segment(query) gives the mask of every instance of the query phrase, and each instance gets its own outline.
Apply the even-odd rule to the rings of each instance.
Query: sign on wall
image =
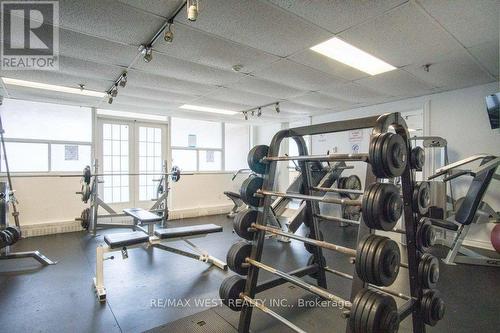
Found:
[[[349,142],[361,142],[363,139],[363,130],[361,129],[357,129],[359,130],[353,130],[349,131]]]

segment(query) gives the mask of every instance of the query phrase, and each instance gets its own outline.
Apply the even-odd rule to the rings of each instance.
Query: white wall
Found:
[[[313,117],[313,123],[321,123],[393,112],[405,112],[424,108],[428,113],[428,119],[424,119],[424,135],[434,135],[444,137],[448,142],[450,163],[474,154],[483,153],[500,154],[500,133],[491,130],[485,106],[485,96],[499,91],[498,82],[484,85],[399,101],[355,109],[337,113]],[[490,232],[493,226],[492,224],[472,226],[467,238],[469,244],[488,248],[492,248],[490,242]],[[500,188],[497,181],[493,181],[484,198],[496,211],[500,210]],[[339,146],[341,142],[345,142],[344,138],[333,143],[329,140],[320,143],[321,138],[317,137],[312,140],[312,153],[324,153],[326,149],[332,149],[335,145]],[[470,181],[470,177],[454,183],[454,193],[457,198],[465,195]],[[360,153],[368,150],[366,143],[362,143]]]

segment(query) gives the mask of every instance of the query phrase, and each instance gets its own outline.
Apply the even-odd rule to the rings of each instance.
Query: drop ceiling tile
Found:
[[[320,0],[315,0],[312,5],[309,1],[297,0],[267,0],[276,5],[324,28],[333,33],[338,33],[350,27],[365,21],[407,1],[405,0],[388,0],[366,1],[342,1]]]
[[[183,0],[139,0],[141,1],[133,0],[117,0],[122,3],[159,16],[166,17],[170,17],[175,11],[183,2]]]
[[[329,112],[329,110],[324,108],[319,108],[308,105],[293,102],[289,101],[282,101],[284,102],[280,102],[280,110],[283,112],[298,115],[304,115],[302,116],[321,114]]]
[[[61,27],[110,40],[124,43],[132,45],[136,45],[147,42],[160,27],[163,23],[164,19],[151,14],[146,13],[141,10],[113,0],[106,0],[92,1],[91,4],[86,1],[76,0],[59,1],[60,23]]]
[[[271,4],[260,1],[236,0],[212,0],[203,4],[198,19],[194,22],[190,22],[190,25],[202,30],[248,46],[280,56],[287,56],[316,44],[330,37],[331,33],[297,18],[294,14],[285,11]],[[177,17],[178,21],[184,21],[186,15],[184,11]]]
[[[138,48],[134,46],[130,46],[106,40],[65,29],[59,29],[60,37],[60,56],[64,56],[83,59],[96,62],[97,63],[104,63],[122,66],[128,66],[132,61],[138,52]]]
[[[228,87],[257,94],[264,95],[279,99],[284,99],[301,94],[305,91],[298,89],[294,88],[278,83],[266,80],[256,78],[252,76],[246,76],[239,81],[235,83],[228,85]]]
[[[156,89],[168,91],[183,94],[204,95],[217,88],[215,86],[171,78],[132,69],[128,73],[128,82],[132,85],[146,88],[153,87]]]
[[[339,82],[343,82],[344,80],[332,76],[311,68],[290,61],[285,59],[283,59],[262,70],[255,73],[255,77],[266,79],[278,83],[287,85],[302,90],[319,90],[323,86]]]
[[[116,102],[122,104],[133,105],[139,108],[146,107],[150,107],[160,109],[173,109],[177,108],[183,104],[178,102],[170,101],[170,102],[151,99],[146,96],[141,97],[125,95],[126,94],[118,94],[118,96],[114,99],[113,104]]]
[[[343,64],[335,60],[318,53],[308,49],[287,58],[293,61],[313,68],[328,74],[350,81],[359,79],[365,77],[370,75],[354,68]]]
[[[25,100],[59,104],[75,105],[82,106],[95,106],[102,100],[99,98],[88,96],[64,93],[52,91],[36,89],[22,87],[16,86],[18,87],[9,87],[8,89],[10,98]]]
[[[217,100],[239,104],[249,105],[253,106],[257,106],[275,102],[276,98],[252,93],[233,89],[231,88],[219,88],[213,92],[206,95],[206,97]]]
[[[215,36],[193,28],[181,23],[177,23],[172,28],[174,35],[174,39],[172,43],[166,43],[161,39],[155,46],[156,49],[170,56],[200,64],[225,70],[232,71],[232,66],[238,64],[243,65],[241,72],[246,73],[250,73],[271,63],[279,59],[279,58],[256,49],[221,38]]]
[[[349,102],[332,97],[328,95],[323,94],[316,92],[311,92],[306,94],[289,99],[290,101],[319,108],[330,109],[336,109],[348,106],[354,105],[354,103]]]
[[[360,85],[355,83],[350,82],[343,84],[336,84],[324,87],[320,91],[320,93],[326,94],[342,100],[350,101],[354,103],[380,102],[389,97],[388,95],[384,94]]]
[[[395,70],[356,81],[356,83],[362,86],[389,96],[402,97],[409,97],[423,95],[430,93],[434,87],[430,84],[424,83],[403,70]]]
[[[498,42],[499,36],[499,29],[500,23],[499,12],[500,2],[497,0],[477,0],[473,1],[469,0],[438,1],[436,0],[418,0],[430,15],[437,20],[465,46],[469,47],[496,39]]]
[[[492,78],[478,66],[470,56],[466,55],[467,56],[454,56],[442,61],[431,65],[428,72],[425,71],[422,66],[410,66],[404,69],[422,81],[437,87],[447,90],[455,89],[492,82]]]
[[[100,79],[105,80],[115,80],[123,71],[125,69],[117,66],[99,64],[94,62],[73,58],[62,56],[59,59],[59,71],[63,73],[84,78]]]
[[[491,74],[498,78],[500,77],[499,68],[499,56],[500,52],[499,47],[499,40],[495,38],[495,40],[488,42],[483,43],[472,47],[468,49],[471,53],[489,72]]]
[[[148,64],[141,59],[139,59],[133,67],[149,73],[156,74],[168,77],[199,83],[213,85],[225,85],[237,81],[243,77],[243,74],[229,71],[226,71],[206,66],[171,57],[157,52],[153,52],[153,59]]]
[[[124,88],[120,88],[118,97],[124,95],[124,96],[140,98],[145,98],[158,101],[182,103],[182,104],[187,103],[199,97],[200,96],[192,94],[190,95],[177,93],[168,91],[149,88],[140,87],[129,84]]]
[[[464,52],[463,47],[430,18],[417,8],[413,2],[408,3],[372,20],[341,33],[340,37],[349,43],[397,67],[418,63],[432,62],[435,58],[446,54]]]

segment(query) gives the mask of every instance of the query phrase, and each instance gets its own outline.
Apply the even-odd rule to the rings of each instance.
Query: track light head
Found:
[[[164,38],[165,42],[172,43],[173,41],[174,35],[171,29],[172,24],[168,24],[168,28],[165,32],[164,34]]]
[[[260,117],[261,117],[262,113],[262,110],[260,106],[258,109],[258,111],[257,116]]]
[[[112,98],[113,96],[113,98],[117,96],[118,92],[117,84],[115,84],[115,86],[111,89],[110,94]]]
[[[255,110],[252,110],[251,112],[251,116],[254,116],[255,114]]]
[[[276,103],[275,106],[276,113],[280,113],[280,107],[279,103]]]
[[[149,63],[152,59],[153,58],[152,51],[152,47],[150,46],[146,46],[143,52],[144,52],[144,54],[143,58],[146,63]]]
[[[122,75],[121,80],[120,78],[119,84],[121,87],[125,87],[127,83],[127,74],[125,71]]]
[[[113,102],[113,98],[111,97],[109,97],[108,102],[108,104],[112,104]]]
[[[187,0],[186,6],[187,8],[187,12],[188,20],[191,21],[196,21],[197,17],[198,19],[199,1],[197,0]]]
[[[243,112],[245,119],[246,120],[248,120],[248,113],[247,112]]]

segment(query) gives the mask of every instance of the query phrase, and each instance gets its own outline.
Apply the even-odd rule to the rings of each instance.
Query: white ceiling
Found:
[[[82,83],[89,89],[106,91],[129,65],[128,86],[122,88],[112,104],[92,98],[9,86],[6,91],[0,87],[0,94],[14,98],[99,107],[118,110],[214,119],[241,120],[241,116],[220,116],[182,110],[177,107],[189,103],[240,111],[277,101],[281,102],[281,114],[276,114],[273,107],[265,108],[260,121],[272,121],[340,111],[351,108],[492,82],[499,79],[499,0],[411,0],[344,1],[317,0],[313,2],[302,0],[203,0],[197,22],[188,22],[184,9],[175,20],[173,43],[165,43],[161,37],[154,46],[153,60],[147,64],[139,57],[135,63],[139,45],[147,42],[183,1],[177,0],[66,0],[60,2],[60,71],[0,71],[1,76],[74,87]],[[397,70],[374,76],[361,72],[309,50],[312,46],[335,35],[395,66]],[[240,72],[232,71],[232,65],[244,65]],[[428,72],[424,70],[424,64],[431,64]]]

